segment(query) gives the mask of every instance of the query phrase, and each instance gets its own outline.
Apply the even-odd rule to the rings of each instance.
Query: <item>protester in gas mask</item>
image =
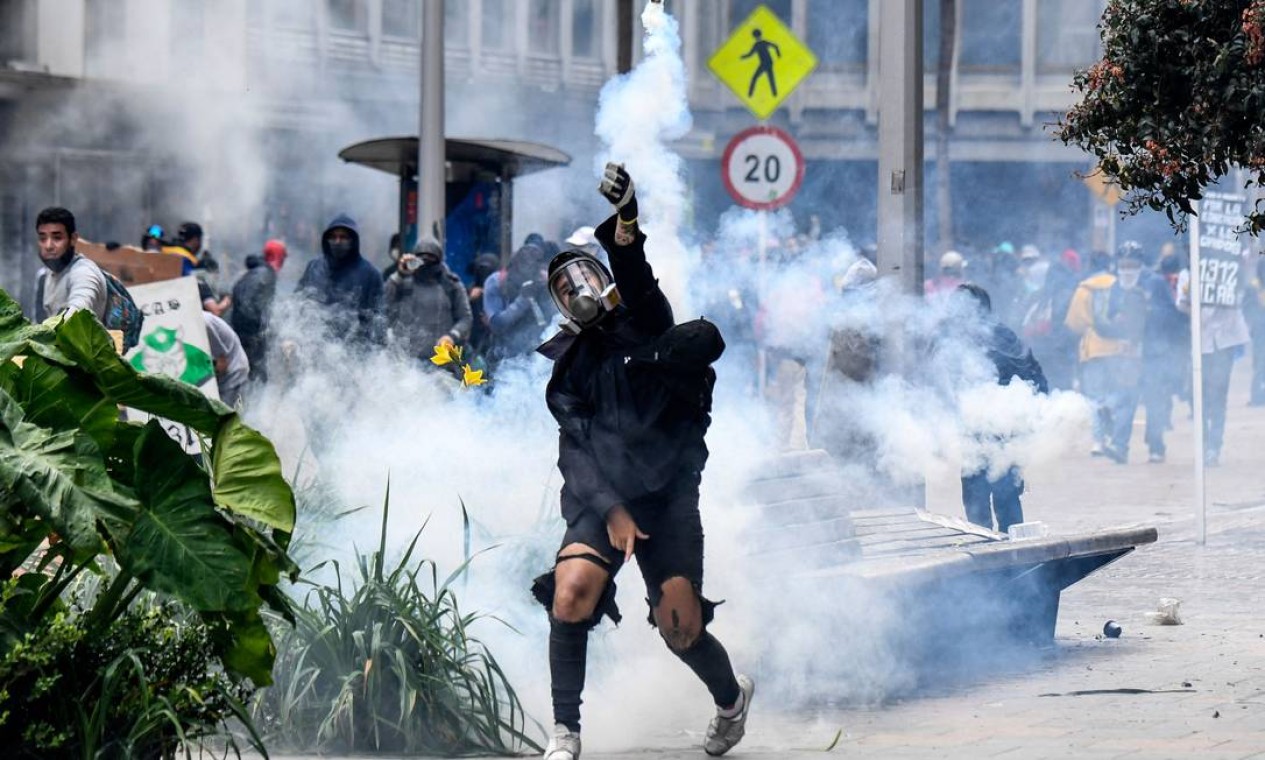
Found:
[[[1140,286],[1142,265],[1139,249],[1124,244],[1121,249],[1115,273],[1111,273],[1111,257],[1096,251],[1091,257],[1092,273],[1079,285],[1070,304],[1065,322],[1069,329],[1081,336],[1079,351],[1081,391],[1096,404],[1093,456],[1106,456],[1120,464],[1127,463],[1129,446],[1138,399],[1141,370],[1141,349],[1148,307],[1146,291]]]
[[[322,257],[309,263],[300,280],[298,287],[299,294],[311,301],[326,307],[327,332],[331,338],[357,344],[381,344],[385,336],[383,309],[383,285],[379,271],[360,254],[360,238],[356,222],[344,213],[334,218],[327,227],[321,238]]]
[[[495,273],[484,282],[483,300],[491,338],[487,358],[493,363],[528,354],[539,344],[550,321],[550,300],[545,284],[547,258],[542,243],[526,243],[512,255],[506,267]]]
[[[563,318],[562,330],[539,350],[555,364],[545,399],[560,428],[561,510],[567,526],[553,571],[537,578],[532,593],[550,612],[549,650],[555,729],[544,756],[547,760],[574,760],[580,756],[580,706],[585,677],[588,635],[604,615],[619,622],[613,577],[634,554],[646,585],[651,620],[670,649],[706,684],[719,711],[707,730],[704,747],[709,755],[723,755],[742,738],[754,688],[750,678],[735,675],[724,647],[706,630],[715,605],[702,597],[703,535],[698,505],[701,474],[708,453],[704,442],[715,375],[710,366],[724,348],[717,329],[702,319],[674,327],[672,311],[646,259],[633,182],[621,165],[608,164],[600,191],[617,209],[595,234],[610,256],[610,271],[588,252],[571,249],[557,255],[548,267],[549,295]]]
[[[100,322],[105,320],[108,307],[108,288],[106,279],[98,266],[74,250],[79,238],[74,215],[66,208],[50,207],[39,212],[36,219],[36,227],[39,257],[43,267],[37,278],[36,318],[41,321],[49,316],[72,313],[82,310],[91,311]]]
[[[460,280],[445,264],[443,249],[437,240],[429,236],[421,239],[410,254],[401,254],[396,270],[387,281],[385,288],[386,314],[392,342],[410,356],[428,360],[437,344],[451,345],[464,343],[469,337],[472,324],[472,315],[465,287]]]

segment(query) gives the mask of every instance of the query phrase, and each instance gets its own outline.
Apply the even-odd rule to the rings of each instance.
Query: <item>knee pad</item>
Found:
[[[580,554],[557,558],[554,568],[534,579],[531,590],[533,596],[546,610],[552,620],[552,610],[556,587],[555,572],[558,564],[565,561],[578,560],[589,561],[605,569],[609,569],[608,565],[602,558],[588,554]],[[617,586],[613,578],[608,578],[593,613],[588,619],[576,624],[586,626],[589,631],[596,627],[604,615],[617,625],[623,620],[615,600]]]

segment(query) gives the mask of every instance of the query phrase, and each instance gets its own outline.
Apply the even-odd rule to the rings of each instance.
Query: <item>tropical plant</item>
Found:
[[[25,320],[17,303],[0,290],[0,573],[9,578],[26,566],[0,618],[0,653],[7,652],[65,607],[64,592],[82,573],[102,573],[101,557],[110,556],[118,566],[84,618],[88,636],[103,636],[143,589],[166,594],[193,609],[206,624],[214,650],[229,673],[268,685],[275,648],[260,611],[265,606],[289,616],[286,600],[276,587],[284,576],[297,577],[297,568],[285,552],[295,518],[295,500],[270,441],[243,424],[234,411],[173,379],[138,373],[116,353],[113,341],[91,314],[84,312],[34,325]],[[120,407],[132,408],[189,428],[207,439],[201,465],[169,437],[157,418],[143,425],[125,420]]]
[[[193,747],[239,749],[229,727],[230,720],[246,728],[250,746],[267,756],[242,704],[254,690],[244,681],[230,679],[212,656],[210,627],[176,603],[159,601],[146,592],[101,635],[91,635],[87,617],[79,603],[43,620],[0,656],[0,740],[8,758],[133,758],[168,757],[180,747],[189,758]],[[0,593],[0,610],[13,599],[19,583],[11,578]]]
[[[1066,143],[1077,145],[1096,156],[1103,176],[1127,192],[1127,209],[1134,213],[1146,208],[1164,211],[1175,226],[1182,227],[1204,189],[1237,168],[1246,169],[1250,184],[1265,186],[1265,126],[1260,117],[1265,104],[1265,0],[1206,1],[1202,0],[1109,0],[1100,24],[1103,58],[1074,79],[1081,100],[1061,119],[1057,135]],[[1244,229],[1255,235],[1265,226],[1265,210],[1258,204],[1245,220]]]
[[[389,489],[378,550],[369,555],[358,553],[356,573],[348,588],[339,562],[329,562],[326,569],[333,579],[326,583],[308,582],[311,591],[295,610],[297,625],[280,637],[275,686],[259,694],[252,714],[271,746],[305,752],[390,752],[453,755],[513,753],[524,748],[541,749],[525,732],[527,720],[518,697],[491,652],[470,632],[480,615],[460,611],[452,584],[467,571],[469,559],[441,583],[434,562],[415,558],[420,529],[396,563],[386,566],[386,535]]]

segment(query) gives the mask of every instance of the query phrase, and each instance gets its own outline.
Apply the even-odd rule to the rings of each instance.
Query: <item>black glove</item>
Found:
[[[637,215],[637,207],[634,182],[622,164],[607,162],[603,178],[598,192],[614,206],[622,219],[631,220],[635,219]]]

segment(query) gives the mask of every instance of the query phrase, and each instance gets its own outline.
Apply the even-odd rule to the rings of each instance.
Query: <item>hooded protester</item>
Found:
[[[963,283],[955,292],[958,298],[969,299],[969,310],[978,314],[978,332],[973,331],[980,341],[980,346],[996,369],[998,385],[1007,386],[1015,379],[1030,384],[1037,393],[1046,394],[1050,389],[1039,362],[1013,331],[995,319],[992,313],[990,296],[984,288],[972,283]],[[997,478],[989,477],[990,464],[986,463],[976,471],[963,473],[961,479],[964,508],[968,521],[992,530],[996,521],[996,530],[1005,534],[1011,525],[1023,522],[1021,496],[1024,491],[1024,483],[1018,468],[1012,466]]]
[[[529,243],[514,252],[505,268],[488,277],[484,284],[483,299],[491,339],[487,357],[492,363],[530,353],[539,343],[543,333],[549,324],[549,295],[544,283],[548,259],[542,244]]]
[[[472,325],[472,317],[467,293],[460,279],[445,264],[443,248],[435,238],[427,236],[418,241],[413,253],[400,255],[396,271],[388,279],[385,288],[386,315],[393,341],[412,357],[428,360],[434,346],[441,344],[451,345],[464,343],[469,337]]]
[[[1073,296],[1065,321],[1067,327],[1080,336],[1079,352],[1081,391],[1099,408],[1094,420],[1094,456],[1106,456],[1121,464],[1127,463],[1128,451],[1138,399],[1141,370],[1141,349],[1148,307],[1146,291],[1141,287],[1142,262],[1137,250],[1123,245],[1116,273],[1111,272],[1111,256],[1101,252],[1091,254],[1091,274],[1081,282]]]
[[[286,245],[280,240],[269,240],[264,245],[262,257],[258,255],[247,256],[245,263],[247,270],[233,287],[232,296],[231,326],[238,336],[249,361],[251,380],[266,381],[267,329],[276,289],[277,275],[284,263],[287,253]]]
[[[549,653],[555,727],[544,756],[548,760],[576,760],[580,755],[580,706],[585,677],[588,634],[605,614],[618,623],[614,576],[634,554],[646,585],[651,620],[668,646],[707,686],[719,712],[708,727],[704,747],[709,755],[722,755],[741,741],[755,685],[749,678],[735,675],[724,647],[706,630],[715,605],[703,598],[703,534],[698,502],[714,375],[710,365],[724,349],[718,330],[702,320],[678,325],[646,259],[632,180],[620,165],[608,164],[600,190],[617,212],[597,229],[597,237],[610,256],[611,271],[594,257],[579,250],[564,250],[548,267],[549,294],[564,319],[562,331],[538,350],[555,364],[546,392],[547,405],[560,426],[561,511],[567,525],[553,571],[537,578],[532,592],[550,613]]]
[[[104,324],[109,306],[107,281],[98,265],[77,252],[75,247],[79,239],[74,215],[69,210],[59,207],[49,207],[39,212],[36,219],[38,251],[43,268],[38,276],[37,287],[36,317],[39,321],[58,314],[68,315],[81,310],[91,311]]]
[[[500,257],[492,253],[485,253],[477,255],[468,267],[474,284],[467,290],[472,314],[472,325],[469,342],[470,348],[476,354],[485,355],[490,337],[488,319],[484,305],[485,281],[500,269]]]
[[[329,223],[321,238],[322,258],[309,262],[298,284],[298,292],[310,301],[326,307],[326,327],[328,334],[351,344],[382,344],[385,336],[383,313],[383,285],[380,272],[361,255],[360,238],[356,222],[347,214],[340,214]]]

